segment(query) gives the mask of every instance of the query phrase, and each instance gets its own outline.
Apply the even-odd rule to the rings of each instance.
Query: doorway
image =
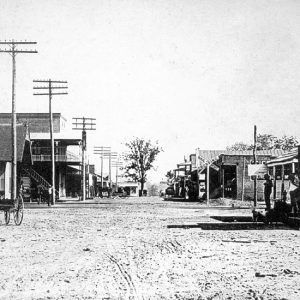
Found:
[[[237,195],[237,188],[236,169],[236,165],[225,165],[223,166],[224,174],[224,194],[225,198],[229,198],[236,199]]]

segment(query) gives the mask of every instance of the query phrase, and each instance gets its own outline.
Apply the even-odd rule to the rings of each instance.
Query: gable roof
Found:
[[[6,124],[4,125],[0,125],[0,161],[12,161],[12,141],[11,130],[11,126],[10,124]],[[23,157],[25,142],[27,138],[27,129],[28,128],[23,125],[17,125],[17,161],[22,161]]]

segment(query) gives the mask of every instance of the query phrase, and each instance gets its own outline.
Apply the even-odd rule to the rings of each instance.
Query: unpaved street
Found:
[[[12,223],[8,226],[4,225],[4,219],[1,214],[0,237],[0,299],[300,299],[300,232],[295,230],[234,230],[228,231],[202,230],[198,228],[166,228],[169,224],[194,224],[205,221],[211,221],[208,215],[225,214],[249,214],[250,210],[236,211],[217,211],[213,209],[203,209],[202,205],[194,203],[165,202],[158,198],[133,199],[115,200],[101,199],[98,204],[82,205],[58,205],[52,208],[26,209],[22,226],[16,226]]]

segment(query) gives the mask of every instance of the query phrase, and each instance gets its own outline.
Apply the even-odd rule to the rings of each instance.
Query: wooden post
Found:
[[[273,172],[274,180],[274,184],[273,197],[275,201],[276,198],[276,193],[277,195],[276,186],[276,166],[273,166]]]
[[[111,167],[111,151],[109,154],[109,186],[111,190],[112,188],[112,180],[111,176],[112,172]]]
[[[51,201],[54,206],[55,202],[55,176],[56,178],[55,169],[55,147],[53,133],[53,124],[52,105],[52,96],[51,81],[49,78],[49,119],[50,133],[51,153],[51,178],[52,188]]]
[[[281,198],[283,198],[284,186],[284,166],[282,163],[281,176]]]
[[[84,129],[82,132],[82,201],[85,201],[86,199],[86,174],[85,159],[86,141],[86,133]]]
[[[209,197],[210,191],[209,187],[210,189],[209,183],[210,171],[209,173],[210,164],[208,164],[207,167],[207,171],[206,178],[207,176],[206,180],[207,186],[206,185],[207,200],[207,206],[209,206]]]
[[[240,200],[244,201],[244,193],[245,177],[246,162],[246,158],[244,156],[243,161],[243,165],[242,180],[242,199]]]
[[[254,145],[253,152],[254,164],[256,164],[256,150],[257,144],[256,146],[257,140],[257,128],[255,124],[254,127]],[[255,175],[254,180],[254,208],[256,208],[257,204],[257,178]]]
[[[292,163],[292,173],[295,173],[295,163]]]
[[[298,170],[296,170],[299,178],[300,178],[300,145],[298,145]]]
[[[14,200],[17,198],[17,139],[16,118],[16,97],[15,92],[16,72],[15,51],[15,46],[13,43],[12,48],[12,65],[13,69],[12,74],[12,123],[12,158],[11,187],[11,199]]]
[[[222,170],[221,168],[222,172],[221,170],[222,176],[222,197],[224,200],[225,196],[225,170],[223,162],[221,166]]]
[[[103,190],[103,154],[101,154],[101,190]]]

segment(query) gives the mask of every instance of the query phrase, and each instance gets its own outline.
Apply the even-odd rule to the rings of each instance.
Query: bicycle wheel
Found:
[[[13,212],[14,217],[14,221],[16,225],[21,225],[23,219],[23,215],[24,207],[23,197],[21,195],[18,197],[17,204],[17,205],[14,211]]]
[[[10,221],[10,211],[8,210],[3,212],[5,213],[4,214],[5,224],[8,225]]]

